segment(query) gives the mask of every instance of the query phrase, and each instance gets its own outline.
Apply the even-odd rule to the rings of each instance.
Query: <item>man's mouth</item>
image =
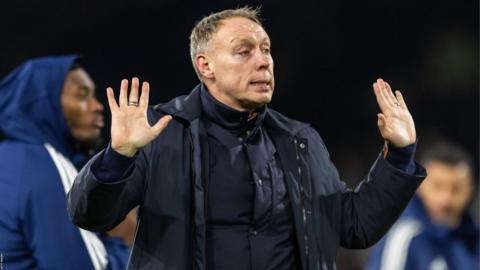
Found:
[[[252,85],[257,86],[263,88],[270,88],[271,84],[271,80],[254,80],[249,83]]]
[[[103,128],[105,124],[104,125],[104,120],[103,116],[100,116],[96,117],[94,122],[94,126],[98,128]]]

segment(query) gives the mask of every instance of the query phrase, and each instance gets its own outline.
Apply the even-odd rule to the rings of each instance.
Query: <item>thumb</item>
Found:
[[[157,123],[153,126],[152,125],[152,130],[155,135],[156,136],[157,136],[167,127],[168,123],[172,120],[172,116],[170,115],[166,115],[159,119]]]
[[[378,113],[377,116],[378,117],[377,124],[379,128],[381,128],[385,126],[386,121],[385,117],[382,113]]]

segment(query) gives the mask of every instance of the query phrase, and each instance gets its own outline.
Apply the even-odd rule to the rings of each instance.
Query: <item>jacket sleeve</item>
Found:
[[[368,259],[365,265],[364,269],[367,270],[380,270],[381,260],[383,251],[385,244],[385,237],[384,237],[371,248],[368,255]]]
[[[94,168],[100,164],[104,150],[93,157],[82,169],[77,176],[71,189],[68,194],[68,212],[73,223],[80,227],[88,230],[100,232],[110,230],[124,220],[129,211],[141,203],[141,198],[143,193],[146,174],[145,172],[148,165],[147,152],[149,152],[150,146],[144,146],[139,152],[134,162],[133,169],[129,170],[129,174],[122,179],[107,182],[99,180],[94,173]]]
[[[345,183],[341,181],[337,170],[331,161],[327,150],[322,140],[316,131],[310,129],[316,138],[313,143],[313,155],[317,155],[316,160],[320,160],[320,167],[326,171],[327,178],[314,181],[328,181],[334,190],[335,196],[331,196],[334,200],[334,205],[331,209],[332,213],[328,216],[335,217],[341,246],[347,248],[366,248],[376,243],[388,230],[392,224],[396,221],[407,205],[420,184],[426,176],[426,171],[422,166],[416,163],[416,170],[412,175],[394,167],[385,160],[381,152],[366,177],[353,189],[347,188]]]
[[[27,157],[22,160],[14,159],[2,164],[3,169],[13,168],[12,174],[3,174],[0,179],[0,254],[2,252],[4,269],[92,269],[93,265],[78,228],[71,224],[65,207],[66,197],[58,173],[46,151],[33,151],[29,148]]]
[[[125,244],[121,238],[113,237],[107,237],[103,236],[102,240],[108,255],[108,264],[106,270],[122,270],[127,268],[129,255],[131,252],[131,248]]]
[[[64,207],[53,211],[51,207],[45,207],[54,205],[49,199],[45,198],[45,194],[39,194],[36,192],[30,192],[27,199],[25,213],[23,216],[22,230],[31,252],[31,255],[36,262],[37,269],[93,269],[92,260],[85,247],[86,244],[77,227],[73,226],[69,220]],[[62,198],[64,204],[65,197]],[[61,207],[57,202],[57,207]],[[7,264],[6,269],[10,269]]]

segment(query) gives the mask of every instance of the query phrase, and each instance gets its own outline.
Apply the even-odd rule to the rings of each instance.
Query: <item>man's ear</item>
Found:
[[[208,79],[214,79],[213,63],[208,55],[204,54],[198,54],[195,58],[195,64],[200,74],[204,77]]]

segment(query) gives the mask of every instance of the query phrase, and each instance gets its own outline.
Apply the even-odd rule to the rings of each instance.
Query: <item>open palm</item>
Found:
[[[382,137],[395,147],[404,147],[413,143],[416,141],[416,133],[414,121],[408,109],[400,91],[396,90],[394,95],[389,84],[381,79],[378,79],[373,85],[373,89],[379,106],[381,111],[378,115],[378,119],[377,123]]]
[[[129,83],[127,79],[122,80],[120,89],[119,102],[116,102],[112,87],[107,88],[107,97],[112,116],[111,133],[111,145],[114,150],[123,155],[128,156],[132,156],[142,147],[154,140],[164,129],[172,118],[170,115],[164,116],[154,125],[150,126],[147,119],[147,113],[149,94],[149,86],[148,82],[143,82],[140,97],[139,99],[139,82],[138,78],[133,78],[132,81],[130,93],[127,99],[128,87]]]

